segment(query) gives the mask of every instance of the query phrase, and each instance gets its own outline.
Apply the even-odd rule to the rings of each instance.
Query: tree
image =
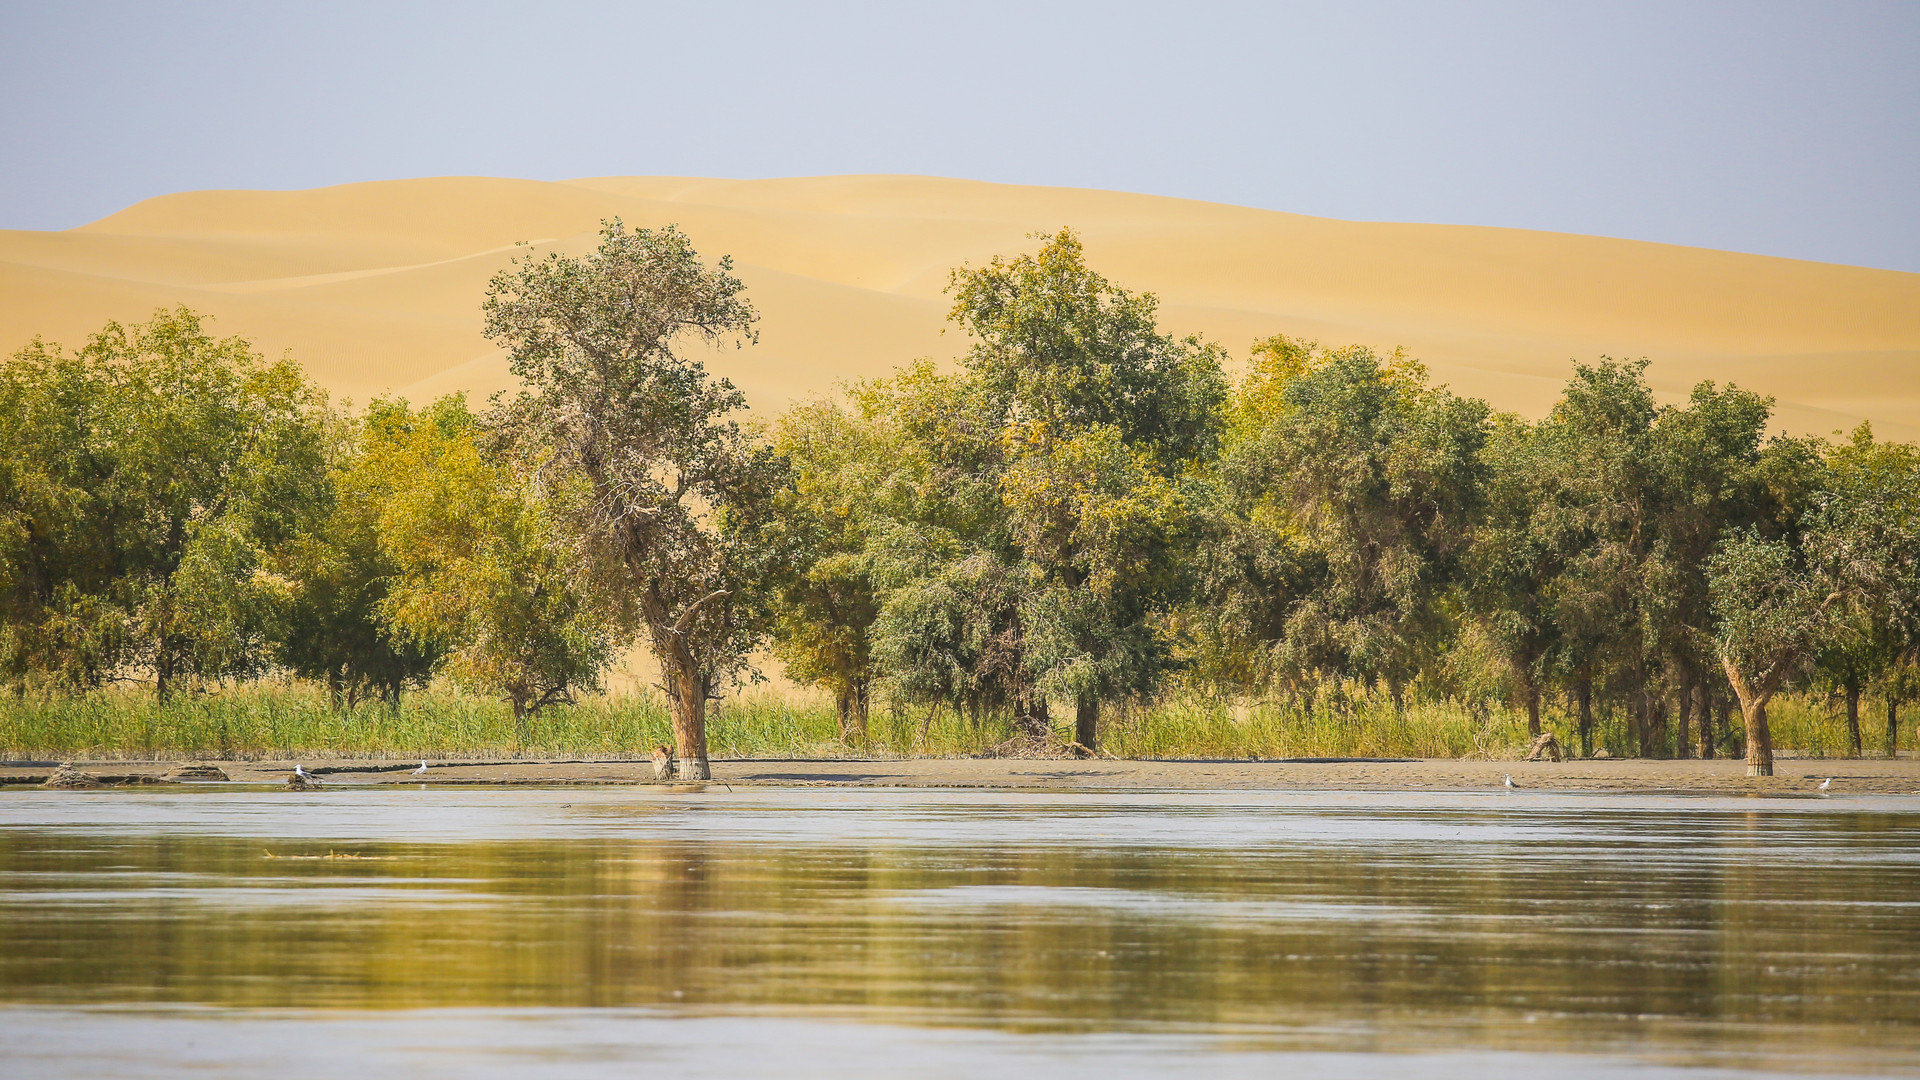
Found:
[[[110,373],[99,365],[35,338],[0,369],[0,537],[0,659],[7,681],[18,691],[31,681],[47,681],[81,690],[99,685],[118,663],[129,629],[125,614],[109,595],[120,564],[106,498],[114,465],[108,416]]]
[[[1888,747],[1897,745],[1897,707],[1910,692],[1908,668],[1915,650],[1920,648],[1920,628],[1910,607],[1891,595],[1887,602],[1862,606],[1840,639],[1821,651],[1816,661],[1820,674],[1844,699],[1851,751],[1857,757],[1864,751],[1858,704],[1865,689],[1880,682],[1888,708]],[[1876,442],[1870,425],[1862,423],[1848,441],[1831,448],[1826,456],[1827,476],[1835,492],[1851,502],[1885,505],[1892,528],[1909,527],[1920,514],[1920,452],[1908,444]],[[1897,583],[1901,574],[1896,566],[1886,570]]]
[[[414,415],[399,404],[377,409],[370,426],[365,470],[378,500],[378,556],[396,569],[376,605],[384,632],[423,654],[442,654],[455,681],[501,696],[511,704],[518,734],[525,738],[527,719],[549,705],[572,702],[575,690],[594,687],[611,654],[612,611],[594,591],[595,581],[583,571],[579,543],[551,518],[512,461],[483,453],[484,432],[459,397],[449,397]]]
[[[1506,658],[1527,711],[1529,736],[1541,735],[1541,702],[1547,660],[1559,641],[1559,628],[1553,619],[1551,600],[1553,583],[1565,566],[1561,537],[1553,522],[1551,491],[1557,482],[1543,440],[1533,426],[1513,416],[1497,416],[1492,421],[1486,453],[1488,480],[1485,511],[1473,531],[1466,558],[1467,603]]]
[[[1451,634],[1450,599],[1484,494],[1488,407],[1427,385],[1423,367],[1397,353],[1385,361],[1364,347],[1325,351],[1313,344],[1277,337],[1259,345],[1239,411],[1259,418],[1241,429],[1223,458],[1222,473],[1244,506],[1269,505],[1287,515],[1322,571],[1290,608],[1276,649],[1281,666],[1386,685],[1397,711],[1403,708],[1405,689]]]
[[[1102,704],[1152,688],[1172,653],[1156,622],[1178,596],[1181,552],[1191,540],[1193,472],[1216,453],[1226,388],[1219,349],[1192,338],[1178,341],[1157,329],[1157,298],[1121,289],[1088,267],[1079,238],[1065,229],[1044,239],[1038,252],[953,271],[951,317],[975,340],[962,363],[980,414],[997,446],[997,486],[1014,555],[1027,582],[1023,606],[1024,655],[1043,691],[1072,698],[1077,742],[1094,748]]]
[[[1881,621],[1911,627],[1920,613],[1920,522],[1900,493],[1881,490],[1823,493],[1801,520],[1797,531],[1777,540],[1761,539],[1753,530],[1735,535],[1708,562],[1710,589],[1719,623],[1716,642],[1720,659],[1739,700],[1748,728],[1748,775],[1772,775],[1772,755],[1766,708],[1773,696],[1821,652],[1853,639],[1861,625]]]
[[[1647,556],[1647,581],[1657,584],[1664,602],[1650,609],[1645,636],[1677,680],[1679,729],[1673,745],[1679,757],[1689,756],[1689,729],[1695,702],[1711,668],[1713,618],[1704,565],[1723,536],[1735,528],[1763,526],[1779,516],[1763,478],[1763,440],[1773,401],[1730,385],[1723,389],[1704,381],[1695,387],[1686,406],[1660,409],[1651,432],[1654,542]],[[1655,751],[1665,753],[1665,739],[1661,736]],[[1703,729],[1711,725],[1703,715]]]
[[[742,393],[681,351],[688,343],[753,342],[755,315],[726,257],[709,269],[677,228],[627,230],[617,219],[604,225],[597,250],[584,257],[527,258],[494,278],[483,306],[486,335],[508,349],[511,370],[531,388],[504,411],[500,430],[516,432],[561,517],[569,521],[587,559],[618,589],[625,622],[643,632],[660,666],[672,715],[682,779],[710,779],[705,725],[706,705],[726,679],[746,669],[750,650],[762,634],[768,610],[756,590],[769,556],[761,532],[784,471],[781,460],[731,418],[746,406]]]
[[[360,699],[371,696],[396,705],[404,688],[424,685],[445,656],[440,637],[396,633],[382,614],[391,588],[403,569],[381,544],[380,518],[398,486],[416,483],[420,478],[395,467],[397,454],[410,466],[425,464],[419,455],[408,456],[403,448],[420,423],[432,423],[432,415],[417,418],[402,401],[375,400],[360,419],[334,424],[327,498],[286,548],[283,573],[294,583],[279,661],[295,675],[324,682],[336,706],[351,710]],[[469,425],[458,405],[450,401],[436,405],[436,413],[449,423],[448,438]]]
[[[267,667],[287,598],[287,582],[271,571],[274,553],[285,546],[310,508],[325,498],[324,401],[289,359],[268,365],[240,338],[217,340],[204,331],[200,317],[183,306],[131,327],[111,322],[74,356],[36,342],[9,364],[9,399],[22,418],[65,412],[54,428],[74,444],[53,454],[38,446],[36,462],[9,478],[13,558],[8,575],[13,599],[15,669],[33,663],[61,670],[83,686],[131,669],[150,673],[163,700],[183,677],[204,683],[256,675]]]
[[[774,652],[795,681],[822,686],[835,696],[840,738],[851,743],[865,740],[872,688],[879,671],[871,641],[880,606],[870,549],[875,517],[871,499],[883,483],[888,449],[876,428],[831,402],[814,402],[788,411],[774,426],[774,449],[792,463],[793,486],[779,493],[770,531],[781,554],[773,628]]]

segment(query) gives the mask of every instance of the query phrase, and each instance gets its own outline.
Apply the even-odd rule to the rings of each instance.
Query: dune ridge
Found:
[[[376,182],[302,191],[201,191],[159,197],[68,232],[0,231],[0,348],[10,353],[35,335],[75,345],[109,318],[141,319],[157,307],[181,302],[214,316],[216,333],[245,335],[270,356],[290,351],[329,392],[358,401],[387,392],[422,399],[458,389],[480,397],[513,385],[503,357],[480,336],[479,304],[487,280],[521,250],[585,252],[604,217],[643,227],[678,222],[708,259],[729,253],[763,317],[759,346],[713,353],[708,365],[741,385],[756,409],[771,410],[922,356],[949,359],[966,346],[959,333],[943,333],[948,270],[1033,246],[1026,234],[1070,225],[1082,233],[1092,265],[1127,287],[1158,293],[1169,330],[1204,334],[1243,358],[1252,339],[1278,333],[1409,350],[1456,390],[1535,417],[1547,409],[1575,360],[1646,356],[1655,388],[1676,399],[1702,378],[1735,382],[1778,398],[1777,422],[1791,432],[1829,434],[1869,418],[1883,436],[1920,440],[1920,275],[1596,237],[1495,228],[1351,222],[1153,196],[903,176],[845,176],[752,181],[615,176],[556,182],[460,177]]]

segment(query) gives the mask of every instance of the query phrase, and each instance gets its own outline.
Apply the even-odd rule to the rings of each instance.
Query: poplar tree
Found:
[[[766,609],[756,591],[769,569],[760,531],[784,471],[777,456],[737,422],[745,398],[727,379],[712,377],[688,349],[703,345],[753,342],[755,314],[726,257],[709,268],[677,227],[629,230],[616,219],[603,226],[598,247],[586,256],[527,257],[493,279],[483,307],[485,334],[508,351],[510,368],[528,387],[497,422],[520,439],[530,464],[580,539],[583,552],[617,594],[625,623],[638,631],[658,660],[674,728],[682,779],[710,779],[705,723],[707,706],[728,679],[743,671],[765,625]]]

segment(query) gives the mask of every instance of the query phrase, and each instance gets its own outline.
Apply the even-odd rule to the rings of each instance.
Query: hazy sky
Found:
[[[1592,233],[1920,271],[1920,2],[1411,4],[837,3],[371,3],[100,4],[0,1],[0,228],[67,228],[155,194],[202,188],[291,188],[400,177],[469,173],[549,179],[616,174],[752,177],[850,173],[913,173],[1166,194],[1344,218],[1484,224]]]

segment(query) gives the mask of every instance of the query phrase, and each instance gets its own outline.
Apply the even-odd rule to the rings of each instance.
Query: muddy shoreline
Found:
[[[1829,794],[1920,795],[1920,759],[1779,759],[1774,778],[1748,778],[1742,760],[1586,760],[1561,763],[1440,759],[1247,761],[915,758],[911,759],[740,759],[712,761],[715,785],[1102,790],[1288,790],[1437,791],[1502,790],[1508,774],[1521,789],[1545,792],[1792,796],[1817,794],[1820,780],[1834,777]],[[304,759],[301,763],[327,786],[410,785],[617,785],[655,782],[651,760],[431,761],[424,777],[411,774],[418,761]],[[181,762],[95,761],[75,765],[110,785],[151,787]],[[296,761],[211,762],[236,783],[280,783]],[[0,785],[13,790],[45,783],[57,762],[0,764]]]

